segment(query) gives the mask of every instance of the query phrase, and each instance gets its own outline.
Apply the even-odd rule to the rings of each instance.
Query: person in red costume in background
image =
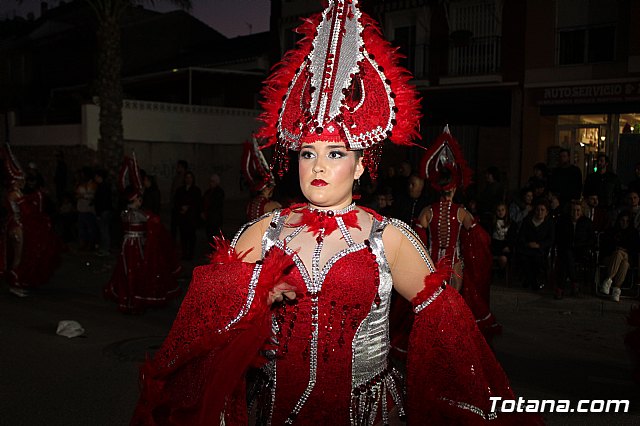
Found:
[[[158,353],[141,368],[142,391],[132,425],[245,425],[252,419],[258,424],[341,425],[373,425],[406,416],[407,424],[505,424],[523,415],[491,412],[490,396],[514,397],[505,374],[479,331],[468,308],[456,290],[447,284],[451,268],[436,269],[419,239],[405,223],[382,216],[353,202],[353,185],[366,169],[375,176],[384,139],[407,146],[416,135],[421,115],[417,92],[408,84],[409,74],[398,66],[396,53],[382,37],[377,24],[360,10],[357,0],[331,1],[324,12],[307,20],[298,31],[305,37],[275,70],[264,91],[264,125],[259,134],[276,146],[274,165],[287,170],[289,149],[298,152],[299,185],[308,202],[277,210],[244,226],[230,243],[221,240],[210,265],[195,268],[191,285],[173,327]],[[416,317],[410,338],[405,377],[389,362],[389,309],[392,289],[411,302]],[[246,392],[246,373],[252,366],[259,369],[250,394]]]
[[[247,205],[246,210],[247,220],[251,221],[260,217],[269,212],[282,207],[280,203],[272,199],[275,187],[275,180],[262,153],[256,137],[252,137],[252,142],[245,141],[241,165],[244,178],[249,185],[252,197]]]
[[[460,204],[454,202],[454,196],[458,190],[465,190],[471,182],[472,171],[466,162],[459,144],[446,125],[443,132],[424,155],[421,164],[421,171],[434,189],[440,193],[440,200],[420,212],[419,225],[427,229],[429,237],[428,246],[431,257],[437,262],[444,260],[452,265],[453,273],[451,280],[452,284],[462,295],[473,313],[480,329],[488,340],[501,330],[489,308],[492,259],[490,235],[476,222],[474,217]]]
[[[40,188],[29,194],[24,194],[25,176],[10,149],[9,145],[5,145],[0,152],[4,166],[5,180],[9,185],[5,197],[5,205],[6,217],[0,251],[1,251],[2,273],[5,277],[9,286],[9,291],[16,296],[23,297],[28,296],[28,290],[46,284],[50,279],[59,263],[59,255],[61,248],[60,241],[53,231],[50,217],[43,211],[44,203],[44,196]]]
[[[146,308],[163,306],[179,295],[181,290],[176,279],[181,268],[171,235],[162,224],[159,217],[151,212],[142,210],[142,185],[135,158],[126,159],[120,174],[119,185],[129,205],[121,214],[122,227],[124,233],[122,247],[110,280],[104,287],[105,297],[116,302],[119,310],[125,313],[142,313]],[[125,186],[127,179],[130,184]]]

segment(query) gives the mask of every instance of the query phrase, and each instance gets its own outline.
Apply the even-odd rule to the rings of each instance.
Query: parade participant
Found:
[[[275,180],[261,151],[257,138],[252,137],[252,142],[245,141],[242,159],[242,171],[246,181],[249,184],[252,196],[246,208],[247,220],[251,221],[260,217],[269,212],[282,207],[280,203],[272,199],[275,187]]]
[[[490,248],[490,236],[475,220],[473,216],[460,204],[454,202],[454,197],[458,189],[465,190],[471,182],[472,171],[468,166],[459,145],[446,126],[443,132],[427,151],[423,157],[421,164],[421,171],[434,189],[441,195],[439,201],[421,211],[418,222],[420,226],[428,230],[429,240],[428,248],[432,259],[437,262],[445,260],[453,266],[451,285],[461,293],[474,314],[479,327],[488,338],[500,330],[489,308],[492,256]]]
[[[287,55],[265,87],[265,126],[262,130],[276,146],[276,163],[287,169],[287,150],[298,151],[299,183],[308,203],[274,211],[245,226],[226,248],[221,241],[211,264],[195,269],[193,281],[170,334],[154,358],[142,368],[142,394],[132,424],[236,425],[248,423],[249,418],[244,376],[250,365],[262,367],[249,396],[257,424],[344,425],[388,424],[393,415],[406,416],[409,424],[485,423],[495,418],[508,420],[508,413],[490,413],[490,396],[514,398],[506,378],[457,292],[445,283],[449,269],[436,270],[419,240],[405,224],[352,204],[354,182],[367,168],[374,175],[383,139],[400,144],[410,143],[419,123],[419,104],[406,72],[397,67],[395,53],[382,38],[374,21],[359,10],[358,1],[330,1],[326,11],[304,23],[300,30],[305,36],[297,50]],[[388,313],[392,288],[412,302],[416,316],[407,359],[407,398],[398,373],[388,361]]]
[[[27,296],[29,289],[46,284],[50,279],[59,263],[60,242],[53,231],[50,218],[43,212],[44,196],[40,189],[26,195],[22,192],[25,184],[25,176],[7,144],[2,148],[1,154],[4,165],[5,178],[9,185],[5,199],[5,209],[7,213],[2,242],[2,271],[6,278],[9,285],[9,291],[13,294],[20,297]]]
[[[161,223],[159,216],[141,209],[142,203],[142,186],[134,158],[127,158],[120,174],[119,187],[124,187],[124,195],[128,203],[127,208],[120,214],[124,233],[122,247],[111,278],[104,288],[105,298],[116,301],[119,310],[125,313],[142,313],[145,308],[162,306],[180,294],[180,289],[176,279],[181,267],[174,248],[174,244],[170,234]],[[128,186],[123,182],[129,180]]]

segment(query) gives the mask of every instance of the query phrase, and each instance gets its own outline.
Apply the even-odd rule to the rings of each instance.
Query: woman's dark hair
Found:
[[[615,222],[615,228],[619,228],[619,225],[620,221],[623,217],[627,217],[629,221],[630,225],[632,223],[632,219],[631,212],[627,210],[622,210],[617,216]]]
[[[438,173],[437,179],[437,183],[440,188],[443,188],[451,184],[453,180],[453,175],[450,169],[443,167]],[[451,193],[453,189],[449,189],[445,190],[441,190],[441,195],[445,195]]]
[[[503,220],[504,220],[505,226],[509,227],[511,224],[511,220],[508,207],[506,203],[504,202],[499,202],[495,205],[493,216],[493,226],[494,230],[498,219],[498,218],[495,212],[499,206],[505,206],[506,214]]]
[[[546,164],[542,162],[537,162],[533,167],[534,170],[538,170],[541,171],[544,177],[547,177],[548,173],[548,168]]]

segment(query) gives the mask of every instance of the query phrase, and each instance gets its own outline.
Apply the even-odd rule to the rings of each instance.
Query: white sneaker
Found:
[[[618,302],[620,301],[621,289],[616,287],[613,290],[611,298],[612,301]]]
[[[9,291],[10,293],[15,295],[15,296],[23,298],[23,297],[27,297],[28,295],[27,291],[23,289],[15,287],[9,287]]]
[[[612,279],[610,278],[608,278],[604,280],[600,286],[600,291],[605,294],[610,294],[610,288],[612,283]]]

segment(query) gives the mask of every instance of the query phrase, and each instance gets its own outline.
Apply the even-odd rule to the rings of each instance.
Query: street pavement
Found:
[[[8,293],[6,285],[0,285],[0,425],[45,425],[49,426],[102,425],[127,425],[138,396],[137,370],[146,353],[155,351],[165,337],[179,307],[179,299],[164,309],[150,310],[140,315],[125,315],[118,312],[115,304],[102,298],[102,286],[109,279],[116,256],[99,257],[94,254],[76,251],[73,247],[62,256],[62,264],[48,285],[31,293],[28,298],[18,298]],[[494,340],[493,348],[510,378],[516,394],[526,399],[552,399],[577,401],[581,399],[630,399],[630,413],[606,414],[543,414],[548,425],[640,425],[640,387],[630,380],[632,363],[623,343],[624,334],[629,330],[624,320],[634,300],[625,299],[617,303],[592,295],[555,301],[549,292],[533,293],[514,285],[507,287],[497,279],[492,291],[492,309],[503,326],[503,334]],[[85,336],[72,339],[56,335],[57,323],[62,320],[76,320],[86,329]],[[202,260],[186,263],[180,285],[187,289],[192,267]]]

